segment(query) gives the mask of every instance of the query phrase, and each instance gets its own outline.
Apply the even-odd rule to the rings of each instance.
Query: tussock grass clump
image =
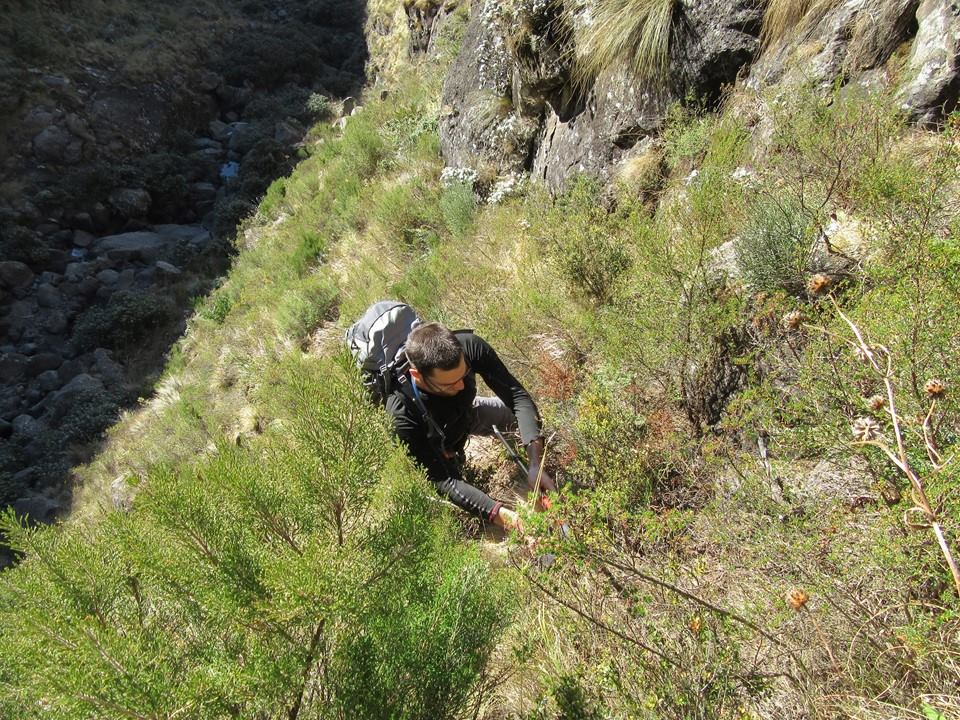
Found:
[[[668,70],[676,0],[602,0],[596,4],[595,13],[577,32],[575,67],[580,79],[584,84],[604,71],[620,63],[625,63],[640,78],[655,81],[665,81]]]
[[[811,216],[792,201],[779,202],[775,199],[763,197],[759,200],[752,210],[747,224],[736,245],[737,262],[749,287],[755,291],[775,291],[784,290],[794,294],[801,293],[804,286],[812,239]]]
[[[811,27],[821,20],[831,10],[840,5],[841,0],[771,0],[767,6],[764,16],[761,32],[761,47],[765,48],[778,42],[784,38],[792,31],[796,29],[803,31]]]

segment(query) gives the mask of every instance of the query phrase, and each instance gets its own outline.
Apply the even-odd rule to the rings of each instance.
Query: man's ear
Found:
[[[409,368],[409,373],[412,378],[419,383],[423,383],[423,377],[419,370],[412,366]]]

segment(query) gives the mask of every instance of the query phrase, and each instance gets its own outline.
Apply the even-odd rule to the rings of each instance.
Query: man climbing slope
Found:
[[[542,510],[548,502],[543,493],[555,489],[554,482],[541,468],[544,446],[538,411],[528,392],[511,374],[491,346],[471,331],[454,333],[439,323],[427,323],[414,328],[407,338],[405,352],[409,363],[408,382],[401,383],[386,399],[386,409],[393,422],[395,432],[417,462],[424,467],[438,491],[457,506],[509,530],[518,526],[518,514],[463,480],[461,471],[464,460],[463,450],[469,435],[493,435],[493,426],[503,429],[519,429],[529,462],[528,482],[532,490],[538,491],[537,508]],[[497,397],[477,396],[476,377],[478,373]]]

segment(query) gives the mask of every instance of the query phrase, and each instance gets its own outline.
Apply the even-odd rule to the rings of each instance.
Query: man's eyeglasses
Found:
[[[460,378],[452,382],[446,383],[441,383],[436,381],[431,378],[428,379],[431,385],[444,389],[452,389],[465,380],[471,371],[471,367],[468,361],[464,357],[465,369],[464,375]]]

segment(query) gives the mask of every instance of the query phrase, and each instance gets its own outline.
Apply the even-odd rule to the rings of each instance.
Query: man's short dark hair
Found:
[[[463,353],[462,347],[454,334],[447,328],[439,323],[431,322],[417,327],[409,334],[406,345],[406,354],[409,361],[422,375],[429,375],[434,369],[449,370],[458,367]]]

